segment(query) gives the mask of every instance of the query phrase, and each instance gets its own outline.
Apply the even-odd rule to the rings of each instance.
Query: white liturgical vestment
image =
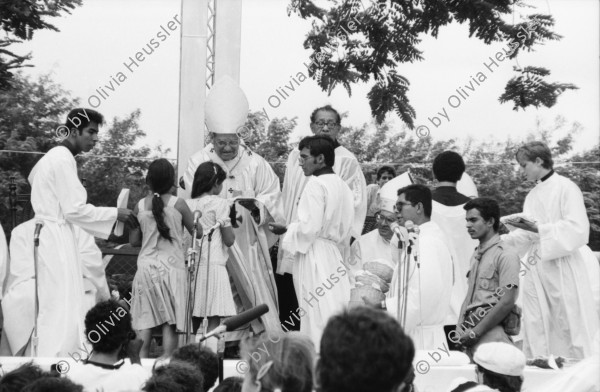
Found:
[[[245,310],[261,304],[268,304],[269,312],[261,317],[266,329],[270,331],[281,330],[278,314],[278,297],[269,250],[278,237],[268,230],[268,222],[283,220],[279,202],[280,190],[279,179],[269,164],[260,156],[244,145],[240,145],[237,158],[224,162],[214,151],[213,145],[209,144],[190,158],[184,178],[187,192],[191,190],[196,169],[203,162],[211,161],[221,166],[227,175],[220,196],[226,199],[232,199],[239,196],[249,198],[254,198],[258,201],[257,205],[260,210],[260,223],[256,223],[248,210],[240,205],[236,205],[239,228],[234,228],[235,244],[229,248],[230,257],[227,266]]]
[[[571,358],[583,358],[591,355],[593,348],[593,339],[599,328],[599,314],[594,302],[588,271],[584,257],[592,252],[582,252],[581,248],[587,244],[589,236],[589,223],[581,191],[571,180],[554,173],[544,181],[537,184],[525,198],[523,213],[537,221],[538,233],[517,229],[502,237],[505,243],[516,247],[520,255],[525,257],[527,268],[522,271],[522,285],[520,290],[523,306],[523,325],[524,353],[528,357],[555,355]]]
[[[425,350],[433,350],[446,344],[446,340],[443,327],[451,310],[450,296],[452,288],[452,262],[451,253],[444,235],[439,226],[431,221],[419,225],[419,269],[412,253],[409,265],[406,316],[406,324],[403,328],[413,340],[416,349]],[[389,312],[398,318],[398,292],[403,293],[404,269],[405,258],[399,260],[396,266],[386,301],[386,306]],[[392,239],[392,247],[397,247],[397,238],[395,235]]]
[[[356,157],[352,153],[342,146],[338,146],[335,150],[335,161],[333,166],[333,170],[349,187],[353,196],[353,203],[354,209],[351,236],[358,239],[361,235],[367,211],[367,189],[366,181]],[[282,191],[282,198],[285,217],[285,221],[287,225],[295,221],[298,213],[298,204],[303,191],[307,183],[307,179],[299,165],[298,159],[300,155],[300,151],[296,148],[290,152],[287,162]],[[281,274],[293,272],[291,264],[293,257],[280,249],[278,257],[278,263],[277,272]],[[348,249],[345,249],[346,255],[349,256]]]
[[[454,280],[451,298],[451,306],[452,310],[446,324],[456,324],[460,316],[460,310],[465,298],[467,294],[467,274],[470,268],[470,261],[472,253],[478,245],[478,241],[471,238],[466,229],[466,212],[464,209],[464,204],[456,206],[446,206],[433,200],[432,209],[431,221],[435,222],[443,232],[448,241],[447,243],[452,255],[453,263],[453,276]]]
[[[300,308],[301,332],[311,337],[318,348],[323,330],[330,316],[340,311],[348,304],[350,297],[350,284],[347,270],[343,263],[341,249],[348,246],[353,219],[353,199],[351,191],[344,181],[335,174],[322,174],[318,176],[310,176],[299,202],[297,219],[289,225],[282,241],[282,248],[294,256],[293,273],[294,285]]]
[[[40,236],[38,274],[37,278],[39,303],[38,326],[38,356],[45,357],[65,356],[78,349],[84,340],[84,320],[86,309],[82,252],[78,243],[75,225],[95,236],[107,239],[117,218],[117,208],[97,207],[86,203],[87,194],[78,177],[76,162],[71,152],[65,146],[58,146],[51,149],[34,167],[28,178],[32,188],[31,201],[36,220],[42,220],[44,225]],[[2,304],[4,315],[19,315],[33,323],[33,312],[25,314],[23,306],[31,294],[20,291],[12,297],[11,288],[18,289],[10,274]],[[25,241],[33,233],[24,233],[11,238],[11,259],[16,264],[25,264],[28,259],[32,263],[33,243]],[[31,330],[27,331],[15,322],[7,325],[6,332],[12,352],[16,353],[26,345],[31,335]],[[33,280],[24,283],[33,285]],[[14,323],[15,329],[9,330]]]

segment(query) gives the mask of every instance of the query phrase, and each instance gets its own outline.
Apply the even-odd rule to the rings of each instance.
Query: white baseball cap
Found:
[[[474,353],[473,360],[475,363],[488,370],[499,374],[511,376],[522,376],[526,363],[526,358],[522,351],[509,343],[499,342],[482,343]]]

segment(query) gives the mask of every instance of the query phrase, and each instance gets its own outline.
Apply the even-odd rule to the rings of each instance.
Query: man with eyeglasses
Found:
[[[443,327],[448,315],[451,310],[450,295],[452,288],[452,262],[451,253],[444,235],[438,225],[431,221],[432,201],[432,193],[427,186],[419,184],[413,184],[402,188],[397,191],[396,211],[399,224],[403,226],[410,220],[419,228],[418,245],[412,245],[412,253],[409,258],[401,258],[396,266],[386,301],[386,307],[393,314],[397,315],[399,294],[407,291],[406,323],[403,327],[413,340],[417,349],[435,349],[446,344],[446,339]],[[403,287],[405,270],[404,266],[408,261],[408,288]],[[403,244],[404,248],[409,244]]]
[[[248,102],[244,93],[230,77],[223,77],[214,84],[205,103],[206,124],[211,134],[212,142],[190,158],[183,180],[187,196],[191,190],[196,169],[203,162],[211,161],[220,165],[227,175],[219,196],[230,200],[240,196],[248,200],[234,203],[244,208],[236,208],[237,217],[234,221],[235,243],[229,250],[230,257],[226,265],[234,283],[234,289],[240,298],[234,293],[235,299],[241,299],[241,303],[236,303],[239,309],[242,304],[245,309],[265,303],[269,306],[270,311],[261,318],[264,326],[268,331],[281,330],[278,314],[278,295],[269,250],[274,244],[277,237],[267,230],[267,223],[275,220],[279,221],[283,220],[279,206],[280,187],[278,177],[266,160],[241,143],[239,135],[245,124],[248,113]],[[241,337],[230,334],[229,338],[234,341]]]
[[[341,129],[341,118],[338,112],[329,105],[314,110],[311,116],[311,130],[316,135],[329,136],[333,141],[335,156],[335,162],[333,166],[333,172],[339,176],[349,187],[353,194],[353,213],[354,219],[351,234],[352,238],[357,238],[361,235],[367,207],[366,181],[356,157],[348,150],[337,142],[337,137]],[[289,155],[287,163],[282,193],[282,197],[285,220],[288,225],[296,219],[298,211],[298,202],[307,183],[307,178],[303,174],[297,164],[300,153],[298,150],[292,150]],[[278,273],[291,273],[293,256],[285,253],[280,250],[278,257]],[[346,256],[349,257],[349,249],[346,249]]]

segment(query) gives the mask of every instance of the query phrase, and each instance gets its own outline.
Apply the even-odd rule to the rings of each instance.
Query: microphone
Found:
[[[216,224],[209,229],[208,234],[209,242],[212,238],[212,236],[215,230],[216,230],[224,224],[224,223],[222,220],[218,219]]]
[[[413,245],[415,250],[413,254],[415,255],[415,259],[417,259],[419,255],[419,237],[420,231],[419,227],[409,220],[408,219],[405,223],[405,227],[409,233],[408,237],[410,244],[411,248]]]
[[[222,325],[219,326],[201,338],[200,341],[201,342],[215,335],[235,330],[244,325],[260,317],[265,314],[269,311],[269,307],[265,304],[260,305],[255,307],[241,313],[235,316],[233,316],[224,320]]]
[[[194,225],[197,226],[198,222],[202,215],[201,211],[197,210],[195,210],[193,214]]]
[[[408,239],[408,232],[406,228],[402,226],[397,222],[394,222],[390,224],[390,229],[396,234],[399,239],[400,244],[401,243],[406,243]]]
[[[43,220],[36,220],[36,224],[34,234],[34,244],[35,246],[39,246],[39,239],[41,230],[44,225],[44,224]]]

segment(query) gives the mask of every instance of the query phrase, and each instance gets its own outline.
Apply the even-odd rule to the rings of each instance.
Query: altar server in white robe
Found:
[[[411,221],[419,227],[419,232],[418,252],[412,252],[409,261],[406,316],[406,323],[403,327],[413,340],[416,349],[432,350],[447,344],[443,327],[451,310],[452,272],[452,263],[451,252],[444,234],[438,225],[430,219],[432,207],[432,194],[428,187],[418,184],[409,185],[399,190],[386,189],[391,181],[380,190],[382,199],[389,199],[397,192],[396,208],[400,225],[404,226],[407,221]],[[404,293],[404,264],[408,261],[404,257],[398,260],[386,302],[386,308],[398,318],[398,303],[399,293]],[[397,247],[397,235],[391,244]],[[394,258],[399,253],[393,252]],[[417,253],[418,263],[414,258]]]
[[[365,178],[360,166],[354,154],[338,143],[337,136],[341,128],[341,117],[335,109],[328,105],[314,110],[311,116],[311,130],[316,135],[326,135],[334,140],[335,156],[335,163],[332,170],[344,180],[351,190],[353,195],[354,217],[352,227],[351,236],[357,238],[361,236],[367,210],[367,187]],[[308,179],[302,172],[297,164],[301,152],[295,149],[289,153],[282,191],[282,198],[286,224],[290,224],[296,219],[298,212],[298,203]],[[281,274],[286,273],[291,273],[293,255],[287,254],[280,248],[278,259],[277,272]],[[346,256],[349,256],[349,249],[345,249]]]
[[[581,191],[572,181],[554,172],[551,153],[547,145],[541,142],[530,142],[517,149],[516,158],[527,181],[538,182],[526,197],[523,210],[525,218],[510,224],[518,228],[503,237],[505,243],[516,247],[519,252],[528,262],[528,269],[524,271],[521,292],[523,303],[523,319],[524,351],[527,357],[554,355],[572,358],[583,358],[591,355],[593,348],[593,339],[599,328],[599,315],[593,299],[591,283],[598,276],[589,276],[584,257],[590,253],[579,250],[589,242],[589,223]]]
[[[309,179],[299,202],[297,219],[286,227],[284,223],[271,223],[270,228],[276,234],[285,234],[280,245],[294,257],[293,272],[294,284],[298,300],[301,326],[300,331],[310,336],[316,347],[320,346],[320,338],[329,317],[343,309],[349,301],[350,285],[347,270],[343,263],[341,250],[349,245],[354,210],[352,192],[346,184],[332,169],[335,160],[334,145],[331,139],[325,136],[313,136],[302,139],[299,146],[300,153],[299,162],[304,173]]]
[[[470,237],[465,227],[466,212],[463,207],[471,198],[466,194],[477,196],[477,191],[471,179],[465,172],[465,164],[462,158],[458,153],[451,151],[444,151],[435,157],[432,168],[434,176],[438,182],[437,186],[432,192],[433,202],[431,220],[439,226],[446,236],[453,258],[453,267],[454,283],[451,297],[452,311],[446,324],[457,324],[462,304],[467,293],[467,274],[470,268],[470,263],[471,256],[478,243]],[[456,189],[459,182],[463,185],[464,194]]]
[[[3,326],[3,339],[0,355],[22,355],[32,333],[34,326],[35,276],[33,261],[34,255],[33,243],[36,220],[32,219],[19,225],[12,231],[10,245],[13,256],[10,260],[5,295],[7,300],[3,304],[3,308],[10,314],[10,318],[5,318]],[[97,303],[111,298],[105,274],[106,265],[103,261],[100,249],[96,245],[93,237],[77,226],[72,226],[75,236],[80,256],[83,279],[83,308],[85,313]],[[47,233],[43,230],[40,234],[40,243],[47,240]]]
[[[84,339],[84,327],[85,307],[82,259],[75,227],[75,225],[92,235],[107,239],[117,219],[134,226],[138,223],[131,210],[106,207],[96,207],[87,203],[87,194],[77,175],[77,167],[74,156],[82,152],[90,151],[98,140],[97,136],[99,125],[103,123],[103,115],[90,109],[77,108],[69,113],[64,126],[68,134],[61,144],[48,151],[35,165],[28,178],[31,185],[31,201],[36,220],[44,223],[40,240],[37,278],[39,303],[38,324],[38,356],[45,357],[65,356],[79,348]],[[22,312],[21,301],[27,298],[16,296],[13,300],[8,295],[2,303],[5,318],[15,317]],[[11,257],[16,260],[27,259],[33,246],[33,242],[11,247]],[[17,331],[16,344],[11,343],[12,352],[20,351],[29,342],[31,331]],[[28,345],[26,352],[30,353]]]
[[[189,198],[196,169],[202,162],[211,161],[220,165],[227,174],[220,197],[231,200],[238,197],[253,198],[255,202],[236,202],[237,221],[238,227],[232,221],[236,240],[234,245],[229,248],[230,256],[227,267],[235,285],[235,290],[240,297],[241,305],[246,309],[262,304],[269,305],[269,312],[261,317],[264,327],[268,330],[281,331],[278,315],[278,298],[269,249],[276,242],[277,236],[268,231],[266,223],[283,218],[279,202],[280,192],[279,179],[269,164],[260,156],[242,143],[239,135],[244,128],[248,113],[248,102],[244,93],[230,77],[222,77],[211,88],[205,104],[206,123],[213,141],[189,159],[184,177],[185,193]],[[253,323],[255,332],[260,332],[261,326]]]

